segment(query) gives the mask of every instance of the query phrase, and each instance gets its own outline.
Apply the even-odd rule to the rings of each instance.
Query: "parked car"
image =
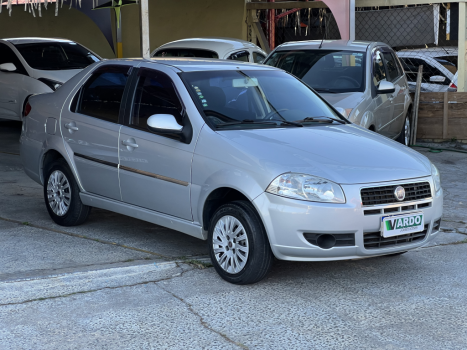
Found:
[[[409,86],[410,92],[415,92],[416,82],[419,66],[423,64],[423,71],[421,87],[421,92],[443,92],[447,90],[450,83],[457,71],[458,49],[453,47],[441,48],[437,47],[435,48],[430,48],[406,50],[402,50],[397,52],[399,58],[406,74]]]
[[[304,81],[353,122],[378,133],[408,145],[410,140],[412,102],[403,70],[392,49],[384,43],[339,40],[327,41],[317,40],[313,41],[291,42],[280,45],[266,58],[265,64],[280,68],[291,73]]]
[[[132,60],[110,60],[94,64],[75,76],[54,93],[31,96],[26,109],[21,137],[21,156],[26,173],[44,188],[45,203],[50,216],[57,224],[65,226],[79,225],[85,221],[91,207],[102,208],[167,227],[207,241],[212,262],[217,272],[227,281],[239,284],[253,283],[262,279],[271,268],[274,256],[281,260],[318,261],[349,259],[398,254],[421,246],[437,236],[443,209],[443,195],[438,170],[426,157],[411,149],[350,122],[305,84],[288,73],[272,67],[219,60],[164,59]]]
[[[56,90],[66,81],[90,64],[102,60],[99,56],[88,49],[77,43],[69,40],[61,39],[37,38],[0,39],[0,118],[16,120],[20,120],[27,97],[33,94],[51,92]]]
[[[261,63],[267,55],[262,49],[253,43],[238,39],[230,38],[216,38],[191,38],[183,39],[167,43],[154,50],[151,55],[153,57],[183,57],[225,59],[255,63]]]

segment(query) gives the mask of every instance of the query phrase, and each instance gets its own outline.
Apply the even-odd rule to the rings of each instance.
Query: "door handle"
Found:
[[[70,132],[74,131],[78,131],[80,129],[76,126],[75,122],[71,122],[69,123],[68,123],[64,125]]]
[[[122,144],[125,146],[136,148],[140,147],[136,144],[134,140],[130,139],[129,139],[127,140],[122,141]]]

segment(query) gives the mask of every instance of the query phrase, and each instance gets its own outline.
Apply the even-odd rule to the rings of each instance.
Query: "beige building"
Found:
[[[247,39],[245,0],[158,0],[149,2],[151,51],[164,43],[182,38],[215,36]],[[49,5],[49,10],[42,9],[42,17],[33,17],[30,13],[23,11],[24,7],[20,5],[13,7],[12,15],[10,18],[4,7],[0,17],[0,38],[32,36],[45,37],[61,37],[76,41],[82,44],[105,58],[111,58],[115,57],[113,50],[102,33],[92,20],[76,9],[70,9],[66,6],[60,9],[58,16],[55,16],[54,7]],[[135,57],[140,56],[139,11],[138,5],[122,6],[122,31],[123,57]],[[115,38],[115,24],[113,12],[112,17]]]

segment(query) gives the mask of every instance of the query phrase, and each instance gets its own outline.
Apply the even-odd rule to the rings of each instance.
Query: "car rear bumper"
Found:
[[[409,202],[401,202],[375,206],[362,206],[360,191],[362,187],[399,184],[409,182],[405,180],[381,184],[372,184],[342,185],[347,199],[346,204],[331,204],[303,201],[285,198],[267,193],[263,193],[255,199],[254,203],[262,218],[271,244],[272,251],[277,258],[283,260],[306,261],[318,261],[352,259],[383,255],[406,251],[422,246],[437,235],[443,210],[443,192],[441,188],[432,198]],[[380,234],[382,217],[399,214],[408,214],[421,211],[424,215],[425,229],[422,233],[399,236],[395,238],[382,238]],[[321,248],[317,242],[317,238],[323,234],[332,235],[336,240],[336,245],[328,249]],[[431,177],[413,180],[413,182],[429,182],[434,193]],[[396,209],[400,212],[385,213]]]

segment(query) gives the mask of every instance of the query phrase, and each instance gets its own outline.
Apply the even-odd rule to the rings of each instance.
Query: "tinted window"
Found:
[[[412,82],[416,82],[417,78],[418,71],[418,67],[423,64],[423,69],[422,82],[428,82],[431,84],[435,84],[446,85],[450,83],[449,79],[445,79],[445,82],[441,83],[430,82],[430,77],[435,76],[441,76],[446,77],[440,70],[435,67],[430,65],[429,63],[422,59],[409,57],[400,57],[401,62],[405,71],[408,81]]]
[[[89,79],[83,87],[81,92],[80,101],[77,110],[78,113],[90,116],[111,122],[118,123],[120,107],[126,82],[127,82],[129,67],[123,66],[116,67],[106,66],[104,71],[98,71]]]
[[[387,75],[388,81],[394,82],[397,79],[399,75],[396,63],[392,54],[388,52],[384,52],[383,55],[385,62],[387,70]]]
[[[15,73],[24,74],[24,75],[28,75],[28,74],[23,65],[18,58],[11,48],[4,44],[0,43],[0,64],[7,63],[12,63],[16,66],[17,70]]]
[[[245,62],[249,62],[249,52],[247,51],[239,51],[232,54],[228,57],[228,59],[233,60]]]
[[[62,42],[49,42],[45,43],[19,44],[15,45],[18,50],[31,68],[41,70],[56,70],[79,69],[83,69],[92,63],[100,61],[100,59],[88,50],[76,43]]]
[[[271,70],[249,70],[247,71],[210,71],[181,73],[187,87],[199,107],[203,112],[210,124],[217,128],[233,128],[237,129],[248,128],[269,128],[295,126],[283,123],[283,120],[301,122],[304,126],[315,124],[319,121],[323,122],[323,117],[341,118],[307,86],[291,75],[281,71]]]
[[[365,57],[365,52],[359,52],[336,50],[304,50],[302,51],[275,51],[265,63],[266,64],[280,68],[289,72],[301,79],[319,92],[363,92],[365,89],[364,77]]]
[[[373,57],[373,76],[372,78],[374,86],[377,87],[382,80],[386,80],[386,71],[385,69],[382,55],[380,51],[375,51]]]
[[[175,116],[180,125],[182,122],[182,106],[175,90],[172,80],[166,75],[156,71],[144,69],[140,73],[140,77],[137,86],[130,125],[142,129],[147,130],[147,119],[154,114],[169,114]]]
[[[260,53],[256,52],[253,52],[253,59],[255,63],[262,63],[264,61],[265,57],[265,56]]]
[[[157,52],[153,57],[178,57],[211,58],[218,58],[217,53],[208,50],[198,49],[193,49],[173,48],[163,49]]]

